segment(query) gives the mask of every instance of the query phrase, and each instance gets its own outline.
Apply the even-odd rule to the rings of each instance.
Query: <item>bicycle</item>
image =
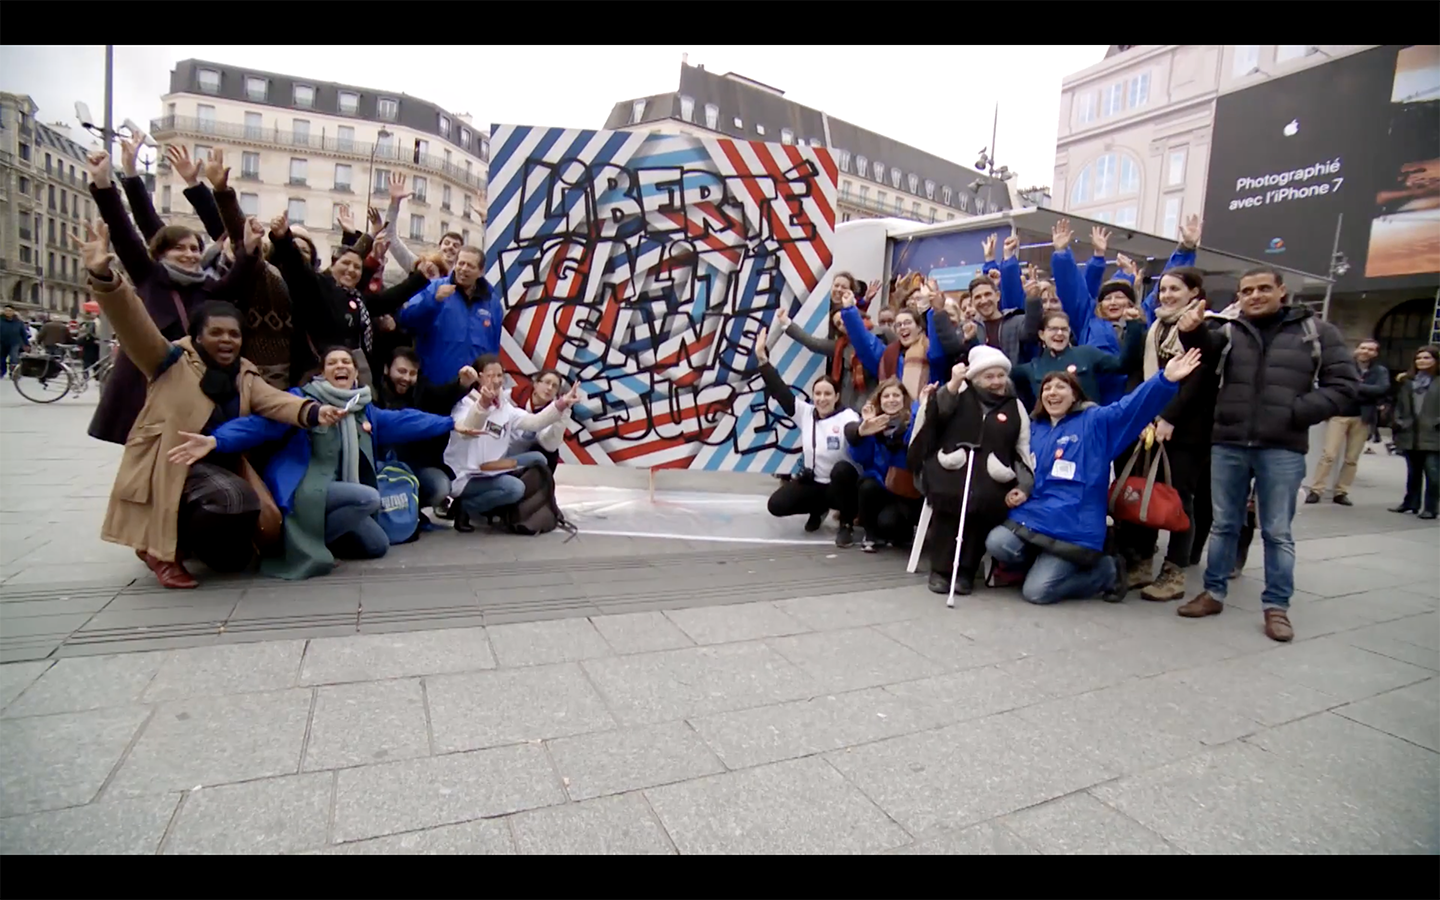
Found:
[[[103,395],[104,385],[113,367],[118,344],[112,341],[110,354],[104,354],[92,367],[82,365],[80,345],[70,344],[55,344],[56,353],[44,348],[35,349],[19,358],[18,364],[12,367],[10,377],[19,395],[32,402],[46,404],[55,402],[73,393],[78,397],[87,390],[93,379]]]

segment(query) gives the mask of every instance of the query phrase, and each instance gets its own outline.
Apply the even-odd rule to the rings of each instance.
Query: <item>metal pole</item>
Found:
[[[1343,219],[1343,212],[1337,216],[1337,225],[1330,260],[1329,268],[1327,273],[1331,279],[1327,287],[1322,307],[1321,317],[1323,321],[1328,321],[1332,293],[1334,284],[1336,263]]]
[[[104,111],[103,130],[104,151],[113,156],[114,148],[113,113],[113,45],[105,45]],[[111,335],[111,329],[107,318],[103,315],[98,317],[99,321],[98,336],[101,341],[108,340]]]
[[[376,141],[372,146],[369,164],[369,171],[367,175],[367,184],[363,196],[361,207],[361,219],[368,222],[367,216],[371,203],[371,193],[374,189],[373,174],[375,158],[378,147],[378,135]],[[360,230],[364,232],[366,228]]]

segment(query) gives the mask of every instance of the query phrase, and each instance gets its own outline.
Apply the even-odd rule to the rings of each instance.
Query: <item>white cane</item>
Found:
[[[962,444],[968,451],[967,470],[962,498],[959,522],[957,528],[955,553],[953,558],[949,592],[947,599],[947,608],[953,608],[955,601],[955,590],[958,573],[958,567],[962,549],[966,518],[968,511],[968,503],[973,473],[977,460],[978,445],[970,445]]]

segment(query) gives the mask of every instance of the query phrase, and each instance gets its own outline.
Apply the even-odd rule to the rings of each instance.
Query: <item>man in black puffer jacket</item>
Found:
[[[1265,587],[1262,598],[1266,636],[1284,642],[1294,638],[1287,611],[1293,591],[1294,549],[1291,526],[1305,472],[1309,428],[1336,415],[1350,414],[1359,396],[1358,372],[1340,333],[1333,325],[1320,321],[1306,308],[1287,305],[1282,276],[1272,268],[1257,268],[1240,277],[1237,304],[1219,315],[1206,316],[1201,303],[1185,314],[1180,323],[1182,345],[1200,348],[1221,379],[1214,416],[1211,465],[1213,520],[1204,584],[1205,590],[1177,610],[1180,616],[1195,618],[1221,613],[1235,557],[1239,532],[1244,521],[1250,482],[1254,477],[1265,556]]]

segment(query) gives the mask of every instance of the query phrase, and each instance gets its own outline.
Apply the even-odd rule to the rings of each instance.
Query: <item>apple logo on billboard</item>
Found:
[[[1292,119],[1288,124],[1284,126],[1283,131],[1284,136],[1289,137],[1296,135],[1299,130],[1299,126],[1298,119]]]

